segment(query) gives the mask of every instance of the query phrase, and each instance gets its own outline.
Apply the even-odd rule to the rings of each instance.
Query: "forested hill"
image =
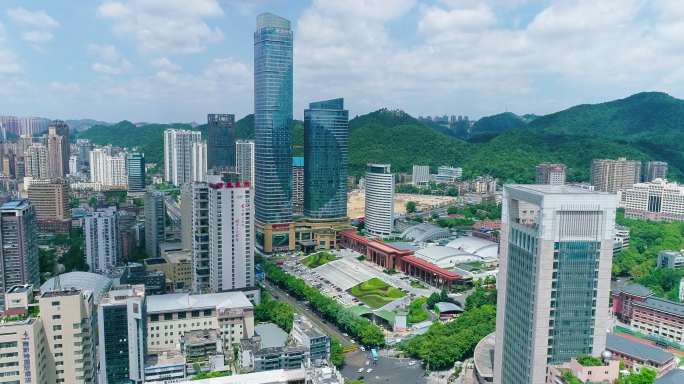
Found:
[[[485,118],[476,124],[488,133],[479,140],[463,141],[422,123],[404,112],[383,109],[353,118],[350,122],[349,164],[350,174],[362,175],[367,162],[391,163],[394,172],[410,172],[413,164],[462,166],[467,175],[491,174],[506,181],[533,182],[535,165],[545,161],[564,162],[569,168],[569,179],[580,181],[588,180],[590,163],[593,158],[612,158],[620,156],[643,160],[662,160],[670,162],[671,176],[680,180],[684,166],[684,101],[662,93],[640,93],[621,100],[592,105],[581,105],[545,116],[522,117],[506,113]],[[151,124],[139,126],[124,121],[114,125],[94,127],[78,135],[99,144],[111,144],[121,146],[139,146],[150,162],[162,161],[163,130],[172,127],[192,129],[189,124]],[[254,138],[253,114],[237,121],[237,138]],[[294,155],[302,155],[303,127],[301,121],[296,121],[293,130]],[[193,128],[205,132],[206,124]]]

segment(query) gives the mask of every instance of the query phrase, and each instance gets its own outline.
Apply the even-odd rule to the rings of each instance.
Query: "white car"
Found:
[[[362,367],[357,370],[358,373],[362,373],[364,370],[364,368]]]
[[[372,368],[368,368],[366,371],[366,373],[371,373],[373,369]]]
[[[360,346],[361,351],[365,351],[366,350],[364,346]]]

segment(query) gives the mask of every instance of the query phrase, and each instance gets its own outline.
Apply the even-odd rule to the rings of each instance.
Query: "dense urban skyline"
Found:
[[[677,23],[684,5],[674,1],[452,1],[448,0],[344,1],[215,0],[158,2],[146,0],[83,2],[80,7],[65,6],[63,1],[37,3],[9,0],[0,11],[0,78],[6,86],[1,92],[7,101],[0,113],[65,118],[94,118],[109,121],[204,121],[207,113],[235,112],[237,119],[252,112],[252,21],[260,12],[269,11],[292,20],[296,42],[294,108],[295,118],[300,118],[309,101],[344,96],[352,116],[385,107],[403,109],[414,115],[457,114],[480,116],[506,111],[543,114],[577,104],[606,101],[643,90],[658,90],[682,97],[681,50],[677,49],[680,28]],[[181,34],[178,25],[187,26]]]

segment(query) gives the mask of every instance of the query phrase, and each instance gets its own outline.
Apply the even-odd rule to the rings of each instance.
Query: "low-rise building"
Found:
[[[684,256],[681,252],[675,251],[665,250],[658,253],[657,266],[660,268],[684,268]]]
[[[174,352],[164,352],[160,354],[148,354],[145,360],[144,377],[145,384],[162,384],[180,381],[186,379],[187,375],[186,366],[186,357],[180,353]]]
[[[158,352],[180,350],[181,341],[184,334],[189,331],[208,330],[218,330],[221,336],[222,345],[227,350],[245,338],[251,338],[254,334],[254,317],[253,306],[244,293],[239,291],[193,295],[187,293],[179,293],[151,296],[147,299],[147,347],[150,352]]]
[[[178,382],[177,384],[298,384],[305,383],[308,377],[307,371],[303,368],[293,370],[287,370],[283,369],[257,372],[214,378]]]
[[[570,376],[575,378],[582,383],[613,383],[619,378],[620,365],[619,361],[607,359],[603,361],[603,365],[584,365],[577,359],[573,358],[568,362],[557,365],[550,365],[548,369],[547,384],[567,383],[566,377]]]
[[[218,330],[210,329],[205,329],[201,330],[189,331],[183,333],[181,340],[181,351],[188,361],[193,363],[207,361],[210,357],[223,354],[223,348],[221,336]]]
[[[657,179],[649,182],[634,184],[631,188],[627,188],[622,195],[622,203],[625,209],[625,217],[638,218],[653,220],[676,221],[684,221],[684,186],[661,179]]]
[[[618,253],[629,248],[630,242],[630,232],[629,228],[624,226],[616,225],[615,231],[613,253]]]
[[[299,369],[308,364],[308,357],[307,350],[304,346],[292,345],[288,345],[288,334],[273,323],[263,323],[255,326],[255,336],[249,339],[243,339],[240,343],[240,347],[239,360],[242,368],[248,370],[257,372],[262,371],[285,369]]]
[[[310,360],[327,360],[330,355],[330,338],[319,329],[306,318],[303,316],[297,315],[294,320],[291,335],[294,340],[299,344],[305,347],[308,351]]]
[[[632,340],[626,337],[608,333],[606,341],[606,349],[612,353],[614,359],[620,360],[624,363],[626,368],[640,368],[644,367],[652,369],[657,372],[657,377],[661,377],[678,366],[678,359],[671,353],[659,348]]]

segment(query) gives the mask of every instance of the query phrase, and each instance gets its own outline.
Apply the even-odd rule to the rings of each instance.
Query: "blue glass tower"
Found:
[[[145,179],[146,175],[145,170],[145,158],[143,153],[131,153],[127,155],[126,161],[128,184],[128,192],[145,192]]]
[[[255,208],[257,221],[264,224],[288,223],[292,221],[292,151],[291,147],[293,104],[293,34],[288,20],[269,13],[265,13],[257,16],[257,29],[254,35],[254,64],[255,142]]]
[[[344,109],[344,102],[342,98],[310,103],[309,109],[304,110],[304,152],[305,156],[304,169],[304,215],[309,218],[316,219],[330,219],[347,217],[347,176],[349,131],[348,116],[348,111]]]

